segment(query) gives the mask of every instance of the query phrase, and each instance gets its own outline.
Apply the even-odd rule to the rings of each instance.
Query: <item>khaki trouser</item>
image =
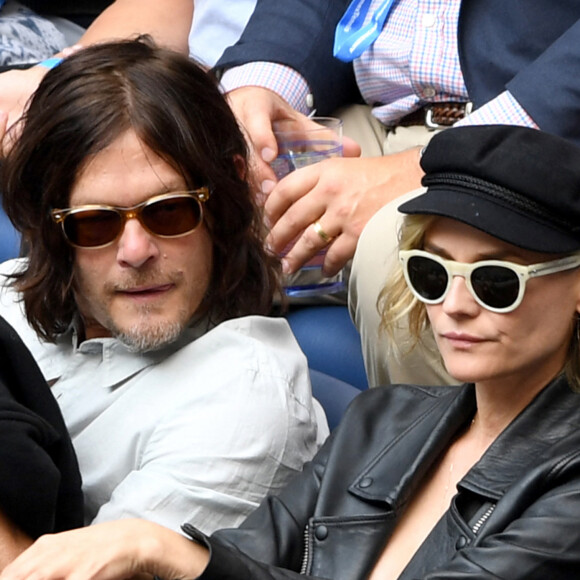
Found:
[[[398,356],[388,348],[387,337],[379,333],[380,318],[376,306],[377,298],[389,271],[396,266],[397,254],[397,233],[402,215],[396,210],[404,200],[422,192],[418,190],[409,193],[383,207],[368,223],[360,237],[352,264],[349,283],[348,298],[351,316],[360,333],[365,364],[370,386],[399,383],[443,385],[457,382],[444,371],[432,334],[427,332],[422,343],[409,353]],[[370,114],[370,107],[357,105],[338,112],[344,123],[344,134],[356,140],[362,147],[364,156],[376,156],[399,152],[414,146],[427,144],[435,133],[422,126],[404,127],[388,130]],[[397,344],[403,345],[408,343],[408,332],[403,328],[398,331]]]

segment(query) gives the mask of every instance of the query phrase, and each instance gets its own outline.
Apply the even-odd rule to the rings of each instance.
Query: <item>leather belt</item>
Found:
[[[473,107],[471,102],[440,102],[426,105],[399,120],[396,125],[405,127],[423,125],[431,130],[443,129],[451,126],[456,122],[464,118],[471,112]]]

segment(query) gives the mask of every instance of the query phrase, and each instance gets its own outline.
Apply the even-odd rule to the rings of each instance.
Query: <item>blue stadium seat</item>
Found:
[[[12,225],[5,213],[0,208],[0,263],[8,259],[16,257],[19,255],[20,247],[20,237]]]
[[[360,389],[366,389],[368,385],[362,354],[360,338],[358,332],[351,319],[346,306],[335,305],[298,306],[290,310],[286,317],[303,351],[307,356],[309,368],[337,378]]]
[[[321,404],[325,412],[330,430],[332,431],[339,423],[348,405],[355,396],[362,391],[354,386],[334,377],[310,368],[310,373],[313,395]]]

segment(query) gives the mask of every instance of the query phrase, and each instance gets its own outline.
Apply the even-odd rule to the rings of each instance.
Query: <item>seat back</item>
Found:
[[[313,395],[319,401],[325,412],[330,430],[332,431],[339,423],[348,405],[352,400],[361,390],[350,384],[344,382],[334,377],[310,368],[310,373]]]
[[[20,251],[20,237],[18,233],[14,228],[5,213],[0,208],[0,263],[8,259],[13,258],[18,256]]]
[[[338,305],[295,306],[286,316],[301,348],[307,357],[310,368],[335,377],[360,389],[366,389],[368,385],[363,359],[360,336],[350,317],[347,307]]]

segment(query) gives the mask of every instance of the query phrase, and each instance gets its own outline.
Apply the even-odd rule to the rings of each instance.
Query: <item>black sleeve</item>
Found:
[[[240,40],[224,52],[216,67],[219,72],[232,67],[257,61],[267,61],[286,65],[298,71],[307,81],[314,97],[314,105],[319,115],[331,114],[338,106],[361,101],[352,65],[335,59],[332,54],[335,28],[351,0],[258,0],[255,10]]]
[[[0,317],[0,507],[8,518],[23,531],[33,538],[45,533],[56,532],[83,525],[83,509],[80,474],[74,451],[58,406],[32,356],[13,329]]]
[[[241,578],[264,579],[306,578],[300,575],[304,555],[305,529],[314,512],[320,488],[321,481],[332,445],[332,433],[311,463],[307,463],[301,473],[297,474],[286,488],[277,496],[269,496],[262,503],[242,524],[239,528],[219,530],[209,538],[187,523],[182,529],[195,541],[207,547],[211,554],[210,561],[206,569],[198,580],[237,580]]]

